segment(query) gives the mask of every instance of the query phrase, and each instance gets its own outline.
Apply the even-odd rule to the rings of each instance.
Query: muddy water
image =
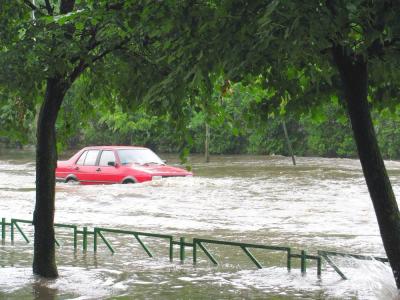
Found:
[[[373,210],[358,160],[344,159],[298,158],[298,165],[293,167],[289,158],[258,156],[229,156],[213,157],[212,162],[204,164],[201,157],[191,157],[195,178],[173,178],[142,184],[104,186],[56,185],[56,222],[82,226],[114,228],[173,235],[176,240],[184,236],[188,242],[194,237],[291,247],[295,254],[304,249],[310,254],[316,254],[317,250],[325,250],[381,256],[385,256]],[[167,243],[163,240],[143,238],[155,257],[149,258],[132,236],[104,233],[116,251],[114,255],[100,242],[97,254],[93,254],[93,240],[89,238],[87,252],[83,252],[80,238],[78,251],[74,252],[71,231],[58,229],[57,236],[60,246],[57,250],[60,279],[50,281],[35,278],[31,273],[32,244],[26,244],[18,233],[15,244],[11,245],[8,231],[6,242],[0,246],[0,299],[209,299],[270,299],[396,299],[397,294],[389,267],[376,261],[362,262],[351,259],[334,259],[350,280],[341,280],[331,267],[323,265],[322,278],[316,277],[316,265],[310,262],[305,276],[300,275],[299,262],[293,261],[293,270],[288,274],[285,265],[285,256],[276,252],[256,250],[252,251],[265,268],[259,270],[236,248],[211,245],[207,246],[221,265],[214,267],[200,251],[198,266],[193,267],[189,248],[185,264],[179,263],[178,247],[174,252],[174,263],[169,261]],[[26,219],[32,219],[35,195],[33,154],[29,152],[4,152],[0,153],[0,217]],[[400,162],[386,161],[396,196],[400,199]],[[21,225],[31,240],[32,234],[30,226]],[[162,156],[175,165],[178,160],[173,156]]]

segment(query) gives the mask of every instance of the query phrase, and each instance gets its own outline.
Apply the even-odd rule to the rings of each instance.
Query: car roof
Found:
[[[140,146],[116,146],[112,145],[110,146],[89,146],[82,149],[83,150],[105,150],[105,149],[109,150],[113,150],[130,149],[148,149],[148,148]]]

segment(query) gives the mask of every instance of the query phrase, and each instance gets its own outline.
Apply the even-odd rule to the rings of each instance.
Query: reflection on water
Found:
[[[52,300],[56,299],[57,294],[58,290],[47,286],[47,282],[39,279],[33,283],[32,286],[33,293],[34,297],[35,300]]]
[[[56,188],[56,222],[90,227],[102,227],[171,234],[175,237],[198,237],[293,247],[295,251],[304,250],[313,255],[318,249],[385,256],[368,192],[357,160],[341,159],[298,158],[298,165],[294,167],[289,159],[281,157],[249,156],[215,156],[210,164],[201,163],[202,157],[192,157],[195,178],[169,178],[165,180],[134,185],[86,186],[59,184]],[[301,298],[324,299],[329,298],[394,299],[397,293],[389,267],[378,262],[361,262],[348,259],[336,260],[350,280],[344,281],[326,265],[320,280],[316,275],[316,266],[310,263],[306,276],[301,276],[297,261],[289,274],[285,267],[285,258],[276,253],[253,251],[265,268],[258,271],[238,249],[208,246],[221,264],[215,268],[201,254],[199,264],[194,268],[190,262],[191,254],[188,250],[186,263],[169,262],[167,245],[151,238],[143,239],[156,257],[151,260],[132,237],[106,233],[117,253],[111,256],[104,244],[100,245],[98,253],[94,255],[89,241],[89,249],[85,254],[80,250],[74,254],[70,231],[57,229],[57,238],[62,246],[57,251],[60,279],[48,281],[34,277],[31,272],[32,246],[19,239],[13,247],[8,241],[0,249],[0,299],[98,299],[118,297],[141,299],[201,299],[213,297],[219,299],[266,298],[275,297],[281,299]],[[0,153],[0,217],[31,219],[34,205],[34,168],[32,153],[22,154]],[[386,162],[396,194],[399,198],[400,162]],[[32,237],[31,227],[25,226],[28,236]],[[170,162],[176,162],[174,157],[163,156]]]

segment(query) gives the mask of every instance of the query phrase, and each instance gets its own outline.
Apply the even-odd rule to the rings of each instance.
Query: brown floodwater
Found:
[[[213,156],[210,163],[204,163],[202,156],[192,156],[190,160],[195,176],[191,178],[170,178],[141,184],[102,186],[89,186],[57,184],[55,222],[78,225],[79,229],[99,227],[172,235],[175,241],[184,236],[189,243],[194,238],[200,238],[289,247],[295,254],[305,249],[311,256],[322,250],[380,256],[385,256],[373,209],[358,160],[297,157],[298,166],[292,166],[290,158],[278,156]],[[197,265],[193,266],[191,249],[187,249],[185,264],[179,263],[179,247],[174,248],[174,262],[169,261],[167,243],[163,240],[143,237],[143,241],[154,254],[150,259],[132,235],[103,233],[116,251],[113,255],[100,240],[97,253],[93,253],[93,238],[89,236],[87,252],[82,251],[82,237],[78,242],[78,250],[74,251],[71,230],[57,228],[57,260],[60,276],[58,280],[43,280],[32,275],[31,269],[33,249],[32,242],[26,244],[17,231],[14,246],[10,241],[10,232],[0,247],[0,299],[255,299],[396,299],[398,295],[389,265],[374,261],[360,261],[348,258],[334,260],[349,279],[343,281],[336,272],[324,262],[321,277],[317,277],[315,263],[309,262],[307,273],[302,276],[299,262],[294,260],[291,272],[286,269],[285,256],[274,251],[252,250],[264,269],[257,269],[241,250],[234,247],[206,245],[220,264],[215,267],[200,250]],[[0,218],[31,220],[35,201],[35,173],[34,154],[29,151],[0,151]],[[400,199],[400,162],[386,161],[396,196]],[[178,158],[173,155],[160,155],[171,164],[178,165]],[[32,241],[32,229],[30,225],[20,225]]]

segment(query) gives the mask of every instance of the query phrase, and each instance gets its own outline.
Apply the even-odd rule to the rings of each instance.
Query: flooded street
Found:
[[[173,235],[175,240],[185,236],[187,243],[193,238],[200,238],[289,247],[296,253],[305,250],[313,256],[320,250],[380,256],[385,256],[372,205],[358,160],[343,159],[297,158],[298,166],[292,166],[290,158],[261,156],[214,156],[207,165],[201,156],[193,156],[191,160],[195,176],[191,178],[173,178],[133,185],[91,186],[56,184],[56,223],[72,224],[80,227],[101,227]],[[397,293],[389,265],[374,261],[360,261],[348,258],[334,260],[350,280],[342,280],[336,272],[324,262],[321,279],[317,277],[315,263],[309,262],[306,275],[301,276],[299,263],[294,260],[291,273],[286,270],[285,257],[276,253],[269,255],[269,251],[251,250],[265,268],[258,270],[240,249],[224,246],[207,246],[220,263],[216,268],[200,250],[198,264],[193,267],[191,250],[187,248],[187,256],[184,264],[179,263],[179,247],[174,248],[174,262],[169,262],[166,242],[150,238],[143,238],[155,256],[150,259],[132,236],[104,233],[117,253],[111,254],[104,243],[100,243],[96,255],[93,251],[93,238],[89,238],[87,252],[82,251],[82,241],[80,236],[77,252],[73,250],[71,230],[57,229],[57,239],[60,244],[57,254],[60,278],[52,281],[41,280],[31,274],[33,242],[26,244],[18,233],[12,246],[8,230],[5,244],[0,245],[0,299],[244,299],[396,299]],[[35,201],[35,169],[33,152],[4,152],[0,153],[0,218],[31,220]],[[400,200],[400,162],[388,161],[386,163],[396,196]],[[177,164],[176,156],[160,155],[171,164]],[[20,225],[31,240],[32,228],[28,225]]]

